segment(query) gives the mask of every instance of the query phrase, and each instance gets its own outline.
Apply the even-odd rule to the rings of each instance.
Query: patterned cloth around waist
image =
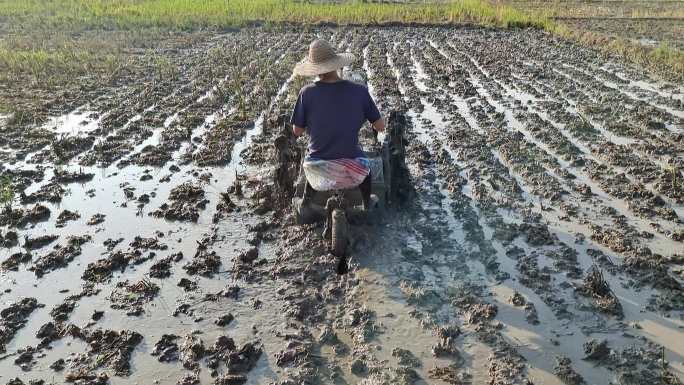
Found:
[[[360,158],[324,160],[311,158],[304,159],[303,167],[306,178],[314,190],[321,191],[337,190],[354,188],[360,185],[370,172],[370,163],[367,158],[359,157]]]

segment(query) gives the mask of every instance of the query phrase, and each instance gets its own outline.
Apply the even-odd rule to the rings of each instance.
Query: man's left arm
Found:
[[[300,92],[291,117],[292,130],[294,137],[299,137],[305,132],[306,122],[306,114],[305,107],[303,99],[303,92]]]
[[[367,98],[365,110],[366,119],[370,122],[374,130],[378,132],[381,132],[385,130],[385,122],[376,105],[371,95],[367,92]]]

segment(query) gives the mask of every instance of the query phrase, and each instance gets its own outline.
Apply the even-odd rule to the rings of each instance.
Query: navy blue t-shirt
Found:
[[[380,114],[367,88],[363,85],[346,80],[342,80],[333,83],[317,82],[302,88],[292,114],[291,123],[297,126],[305,128],[309,136],[309,157],[319,159],[333,159],[362,157],[363,153],[358,142],[358,133],[364,122],[368,121],[372,123],[380,119]]]

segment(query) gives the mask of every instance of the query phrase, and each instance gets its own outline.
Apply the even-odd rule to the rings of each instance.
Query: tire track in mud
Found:
[[[556,336],[552,333],[566,333],[569,335],[578,334],[579,330],[562,323],[564,318],[567,318],[569,314],[565,308],[560,311],[558,309],[552,311],[554,303],[550,303],[542,299],[542,293],[538,294],[525,289],[525,287],[515,284],[507,284],[509,285],[496,287],[499,305],[502,309],[506,309],[508,300],[516,293],[524,293],[528,304],[535,304],[539,305],[528,310],[528,323],[530,320],[529,315],[534,314],[532,319],[537,320],[537,308],[539,308],[541,322],[546,328],[540,332],[544,334],[545,340],[549,340]],[[514,328],[519,329],[511,333],[506,333],[512,341],[519,341],[515,335],[522,332],[521,338],[531,342],[533,348],[523,348],[526,356],[531,357],[534,364],[532,375],[537,380],[542,380],[546,383],[555,381],[549,378],[549,375],[539,371],[542,369],[550,373],[554,365],[550,362],[544,362],[543,358],[539,357],[539,352],[545,352],[559,350],[566,352],[572,352],[573,361],[576,362],[582,357],[581,345],[577,344],[574,346],[567,346],[573,342],[566,338],[563,342],[564,347],[560,349],[554,348],[550,342],[544,342],[532,340],[522,329]],[[514,181],[518,183],[522,187],[522,191],[530,207],[535,207],[535,202],[529,198],[533,193],[527,190],[524,183],[521,178],[513,175]],[[470,115],[467,111],[468,108],[464,101],[453,101],[462,108],[456,113],[466,117]],[[497,243],[498,261],[505,261],[506,249],[503,245]],[[507,265],[508,269],[504,269],[509,276],[515,276],[515,271],[510,263],[503,262],[503,266]],[[517,315],[515,309],[512,314],[510,310],[504,319],[518,318],[518,322],[523,321]],[[595,379],[605,378],[606,373],[599,373],[587,378],[591,378]],[[470,125],[466,122],[466,126],[471,130],[477,128],[477,123],[473,121]],[[488,238],[495,234],[496,230],[490,227],[488,233]],[[532,210],[537,215],[541,215],[544,211]],[[584,372],[588,371],[586,365],[581,365],[581,361],[579,361]],[[524,246],[528,252],[534,249],[529,246]],[[489,282],[489,286],[495,286],[497,282]],[[492,149],[491,152],[497,155],[497,151]],[[561,294],[556,292],[554,296],[561,296]],[[496,159],[501,160],[501,156],[496,156]],[[545,301],[549,307],[543,305]],[[482,132],[481,128],[475,131]],[[523,346],[526,344],[519,343]],[[483,137],[481,141],[485,141]],[[557,321],[556,317],[560,317]],[[596,370],[592,368],[588,370]],[[491,213],[486,216],[491,216]]]
[[[550,364],[542,364],[541,366],[539,361],[535,362],[535,367],[536,371],[533,375],[536,377],[540,375],[538,368],[541,367],[550,371],[550,368],[553,366]],[[487,235],[490,240],[495,230],[491,228],[487,225],[483,224],[484,228],[488,228],[488,233]],[[507,304],[507,299],[505,298],[499,298],[499,306],[503,308],[505,308]],[[498,283],[497,282],[489,281],[491,282],[486,282],[485,286],[494,286]],[[505,273],[510,275],[515,273],[510,269],[510,265],[509,263],[509,268],[507,272]],[[458,113],[463,115],[464,116],[468,116],[469,114],[463,112],[465,111],[459,111]],[[504,248],[500,246],[496,248],[498,249],[497,250],[493,250],[496,254],[499,250]],[[504,253],[502,249],[499,253],[499,257],[500,257],[506,254]],[[542,313],[551,314],[551,312],[547,310],[546,312],[542,312]],[[552,350],[547,348],[551,347],[549,345],[544,347],[549,350]],[[536,310],[534,310],[535,317],[536,319]],[[547,377],[549,376],[547,375],[541,378]],[[483,215],[479,212],[478,210],[478,214]],[[498,261],[494,263],[498,264]],[[526,290],[520,290],[524,292]],[[543,323],[547,323],[549,322],[545,322]],[[564,328],[560,328],[558,329],[562,329]],[[490,215],[487,216],[491,216],[491,213]],[[477,141],[476,139],[475,142]]]
[[[666,207],[670,206],[674,208],[675,210],[675,211],[670,211],[669,213],[661,215],[667,218],[672,218],[672,214],[676,217],[676,211],[678,209],[679,209],[679,205],[667,199],[670,199],[666,197],[665,196],[666,203]],[[648,190],[652,191],[652,195],[653,194],[657,196],[659,194],[650,187],[652,186],[647,186]],[[586,181],[588,179],[585,177],[582,178]],[[524,98],[522,99],[531,100],[528,98]],[[586,153],[589,151],[583,151]],[[592,150],[594,149],[592,146]],[[633,205],[629,205],[630,207]],[[571,142],[573,142],[572,139]]]
[[[474,207],[480,218],[481,226],[486,229],[486,236],[490,243],[490,247],[495,255],[492,262],[490,260],[490,265],[499,267],[503,267],[503,275],[499,274],[497,275],[502,278],[497,280],[485,279],[483,284],[486,287],[496,286],[502,280],[506,280],[507,276],[516,275],[510,263],[506,263],[504,255],[506,255],[503,245],[495,244],[493,237],[495,230],[484,222],[487,222],[498,215],[496,212],[491,212],[491,209],[483,211]],[[536,301],[528,301],[528,303],[535,303],[539,304],[542,303],[541,307],[542,309],[542,315],[547,317],[542,318],[544,324],[548,324],[550,320],[549,316],[553,312],[544,308],[543,302],[538,299],[538,295],[532,293],[527,295],[527,298],[535,298]],[[552,365],[548,363],[544,363],[537,359],[534,363],[534,370],[531,370],[530,374],[533,378],[538,378],[540,374],[539,369],[542,368],[550,371]],[[497,292],[498,299],[497,297],[494,302],[502,309],[506,309],[508,300]],[[455,113],[460,119],[467,120],[462,117],[470,117],[467,109],[469,108],[462,103],[455,103],[462,105],[459,107],[466,108],[455,112]],[[473,182],[469,181],[463,187],[463,191],[476,191],[480,189],[467,186]],[[474,130],[478,127],[477,123],[473,122],[469,126],[466,120],[465,125],[467,130]],[[471,206],[476,199],[472,197],[467,197],[461,194],[462,195],[455,200],[471,200]],[[497,152],[490,149],[492,159],[495,163],[500,157],[496,156]],[[508,333],[505,333],[511,342],[515,345],[516,341],[515,336],[511,337]],[[537,319],[537,311],[534,307],[528,310],[534,313],[533,319]],[[524,293],[527,291],[524,287],[519,287],[517,284],[518,288],[515,292],[519,290]],[[549,381],[548,374],[542,377],[545,381]],[[437,73],[433,72],[426,77],[431,78]],[[458,165],[462,169],[468,166],[466,165]],[[512,292],[508,292],[509,296],[513,294]],[[481,132],[482,128],[476,130]],[[480,202],[483,197],[480,196]],[[543,346],[548,349],[549,346]],[[443,116],[440,120],[444,120]],[[530,355],[528,351],[528,356]]]
[[[449,315],[451,306],[443,298],[449,298],[449,291],[444,291],[445,286],[452,290],[458,290],[448,285],[453,284],[468,286],[468,280],[463,280],[472,268],[466,261],[463,248],[458,241],[463,239],[462,226],[451,211],[451,200],[441,185],[446,185],[442,175],[437,172],[437,161],[431,159],[440,157],[430,155],[431,151],[440,148],[440,144],[426,137],[420,114],[409,110],[408,115],[414,123],[410,125],[413,139],[409,145],[409,155],[413,151],[417,151],[418,163],[415,167],[418,195],[414,216],[410,222],[421,224],[408,227],[409,233],[415,233],[411,240],[402,242],[409,250],[395,252],[404,256],[398,260],[383,260],[379,263],[373,263],[370,268],[385,271],[388,266],[400,266],[389,270],[390,277],[398,282],[390,282],[389,286],[399,286],[409,304],[417,307],[417,313],[422,325],[440,335],[458,326],[463,322],[449,323],[458,320]],[[481,382],[489,377],[487,370],[493,371],[495,379],[497,362],[489,368],[482,366],[491,350],[466,336],[466,342],[458,342],[459,347],[475,343],[477,346],[464,349],[464,356],[458,353],[454,363],[465,360],[476,369],[474,381]],[[379,70],[378,66],[379,60],[373,62],[374,71]],[[378,250],[390,246],[381,241]],[[466,379],[470,379],[471,373],[462,372]],[[433,346],[433,352],[440,349],[440,344]],[[386,52],[382,46],[373,51]],[[382,89],[379,93],[395,94]],[[392,56],[387,55],[385,66]],[[441,346],[441,348],[455,349],[455,347]],[[430,375],[437,373],[433,368]],[[386,81],[387,74],[381,79]],[[375,253],[368,253],[370,258]],[[383,104],[382,98],[378,101]]]
[[[644,97],[623,89],[619,85],[604,78],[591,74],[591,72],[585,68],[581,68],[571,64],[565,64],[564,62],[563,67],[568,68],[574,71],[576,76],[578,74],[583,77],[586,83],[593,82],[598,83],[601,88],[603,87],[617,91],[635,102],[642,102],[654,108],[659,112],[664,112],[680,119],[684,118],[684,111],[677,109],[672,106],[661,104],[659,101],[653,102],[654,96],[658,97],[663,96],[658,93]],[[669,103],[677,106],[681,108],[680,104],[673,101]],[[560,73],[565,75],[561,70],[556,70]],[[574,79],[571,75],[570,79]]]
[[[606,196],[605,192],[603,192],[601,188],[591,181],[587,176],[582,173],[575,167],[570,164],[563,164],[563,168],[567,171],[569,169],[575,172],[573,178],[575,181],[577,176],[581,176],[581,181],[590,186],[593,191],[599,191],[604,196]],[[578,148],[582,150],[584,156],[593,161],[599,163],[598,159],[594,158],[590,153],[589,155],[589,150],[584,149],[581,145],[578,145]],[[570,142],[566,142],[565,146],[573,146],[577,143],[571,140]],[[548,153],[552,151],[549,148],[545,147],[542,144],[542,148]],[[627,207],[629,206],[626,202],[622,202],[619,207]],[[555,128],[558,128],[559,123],[550,121]],[[571,190],[577,190],[577,187],[570,185]],[[549,119],[545,115],[542,119],[543,120]],[[544,114],[540,111],[536,111],[537,114]],[[563,134],[567,134],[562,131],[563,130],[558,130]],[[539,143],[535,140],[533,140],[535,144]],[[644,228],[648,228],[645,225]]]
[[[454,331],[459,334],[462,321],[452,315],[453,308],[449,304],[450,290],[455,283],[465,279],[473,268],[467,259],[472,258],[474,246],[464,242],[465,225],[459,222],[452,211],[452,202],[446,191],[447,182],[438,171],[440,160],[439,151],[440,145],[428,137],[422,113],[413,109],[423,110],[425,101],[411,91],[418,91],[414,78],[402,86],[399,73],[393,65],[397,46],[394,38],[384,42],[384,46],[370,48],[375,57],[371,64],[374,72],[385,72],[377,79],[383,87],[378,91],[380,104],[393,108],[404,98],[410,105],[407,111],[408,151],[409,165],[416,191],[415,201],[408,206],[408,218],[400,220],[403,226],[393,230],[408,233],[408,239],[400,241],[401,248],[393,253],[395,257],[374,261],[368,268],[377,270],[389,280],[385,289],[391,293],[399,290],[407,304],[416,308],[413,317],[420,321],[420,325],[442,339],[432,346],[432,355],[442,359],[432,363],[426,377],[437,380],[439,371],[449,371],[466,381],[483,382],[488,376],[485,364],[489,350],[483,346],[463,348],[471,342],[455,340]],[[474,372],[456,370],[454,366],[467,362]],[[378,242],[377,251],[390,247],[391,243]],[[387,78],[393,83],[388,88]],[[451,339],[443,337],[452,334]],[[369,257],[377,253],[369,253]],[[421,352],[419,347],[413,348]]]

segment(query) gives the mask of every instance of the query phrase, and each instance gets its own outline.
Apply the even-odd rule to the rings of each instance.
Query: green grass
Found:
[[[629,0],[604,2],[575,0],[504,0],[508,5],[520,9],[542,12],[551,18],[589,18],[593,17],[606,18],[616,17],[623,18],[684,18],[684,7],[681,2],[674,2],[667,0],[662,1],[658,0]]]
[[[548,27],[547,19],[503,5],[477,0],[455,0],[451,2],[406,4],[387,4],[349,1],[339,4],[290,0],[22,0],[0,0],[0,82],[57,89],[78,76],[100,76],[105,84],[126,64],[121,53],[133,43],[138,47],[145,40],[153,41],[168,32],[181,31],[222,30],[258,23],[269,25],[293,24],[302,25],[314,25],[322,23],[373,25],[392,23],[442,24],[471,23],[495,27]],[[165,77],[173,77],[172,65],[161,62],[156,65]]]
[[[28,48],[24,49],[0,45],[0,82],[20,83],[29,86],[40,84],[49,87],[58,86],[65,79],[84,75],[112,77],[122,64],[121,58],[113,54],[92,52],[88,50],[72,47],[60,47],[55,49],[35,48]]]
[[[11,206],[13,201],[14,201],[15,193],[11,178],[9,177],[4,177],[0,179],[0,206],[7,211],[11,210]]]
[[[48,69],[69,73],[77,70],[71,67],[74,62],[90,62],[93,58],[94,54],[83,50],[65,49],[60,49],[52,51],[44,49],[26,50],[17,50],[0,47],[0,68],[4,68],[27,73],[41,73]]]
[[[596,49],[605,53],[617,55],[632,63],[636,64],[673,81],[684,81],[684,51],[671,46],[667,42],[663,42],[654,49],[623,38],[610,36],[590,31],[577,30],[560,24],[550,26],[547,30],[562,37]]]
[[[445,23],[468,22],[492,26],[511,27],[544,27],[547,22],[544,18],[503,5],[477,0],[456,0],[452,2],[432,4],[386,4],[351,1],[340,4],[326,3],[313,3],[291,0],[50,0],[0,0],[0,16],[9,20],[11,25],[23,25],[35,28],[81,28],[130,29],[152,27],[180,30],[194,30],[202,28],[227,28],[240,26],[253,22],[314,24],[319,23],[352,24],[411,23]]]
[[[29,87],[40,84],[56,89],[78,76],[99,76],[104,84],[127,64],[119,50],[128,46],[124,42],[152,41],[170,31],[222,30],[249,25],[253,23],[311,25],[330,23],[341,25],[375,25],[395,23],[440,24],[470,23],[492,27],[511,28],[539,28],[608,53],[616,54],[656,72],[684,77],[684,55],[682,51],[664,44],[654,49],[645,47],[621,38],[614,38],[592,32],[572,29],[552,21],[548,7],[532,9],[517,8],[515,3],[505,3],[482,0],[457,0],[446,2],[409,4],[369,3],[351,0],[338,4],[297,0],[0,0],[0,82],[19,84]],[[174,77],[174,65],[159,58],[154,62],[159,78]],[[104,32],[108,38],[96,37],[90,39],[78,37],[93,32]],[[0,111],[7,111],[8,102],[0,99]],[[549,2],[563,6],[561,2]],[[114,37],[122,34],[121,39]]]

